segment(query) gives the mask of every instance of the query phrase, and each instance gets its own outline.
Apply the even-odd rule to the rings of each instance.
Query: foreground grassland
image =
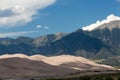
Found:
[[[47,78],[44,78],[46,77],[42,78],[38,77],[30,78],[23,78],[9,79],[0,79],[1,80],[120,80],[120,73],[118,70],[117,72],[113,72],[111,73],[107,72],[103,73],[104,72],[100,73],[102,72],[89,72],[85,73],[73,74],[69,76],[64,76],[60,77],[60,76],[53,77],[49,78],[51,77]]]
[[[47,79],[48,80],[120,80],[120,73],[111,73],[109,74],[101,74],[89,75],[88,73],[88,76],[83,76],[75,75],[63,78],[59,78]]]
[[[112,66],[116,68],[116,69],[120,69],[120,56],[112,56],[114,57],[109,57],[105,59],[101,59],[95,60],[96,59],[92,60],[90,60],[99,64],[103,64]]]

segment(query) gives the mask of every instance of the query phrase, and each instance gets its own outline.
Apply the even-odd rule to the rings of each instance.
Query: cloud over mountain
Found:
[[[112,14],[111,13],[108,17],[107,15],[107,18],[101,21],[98,20],[97,22],[82,28],[84,30],[92,31],[93,30],[103,24],[108,23],[112,21],[120,20],[120,17],[116,16]]]
[[[37,10],[40,10],[45,8],[54,3],[56,0],[12,0],[10,1],[6,0],[2,0],[0,3],[0,25],[1,25],[0,27],[5,26],[15,26],[17,24],[24,24],[29,22],[32,21],[33,17],[33,16],[37,14]]]

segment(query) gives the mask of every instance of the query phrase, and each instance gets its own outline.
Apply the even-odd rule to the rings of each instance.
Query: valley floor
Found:
[[[0,79],[1,80],[120,80],[120,71],[113,71],[103,72],[99,72],[95,71],[97,72],[90,72],[78,73],[72,74],[68,76],[63,76],[65,77],[61,76],[63,77],[57,77],[59,76],[55,77],[43,78],[38,77],[32,78],[23,78],[9,79]]]

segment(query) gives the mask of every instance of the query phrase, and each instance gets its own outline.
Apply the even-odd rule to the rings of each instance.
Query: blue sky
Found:
[[[42,0],[32,0],[31,0],[31,3],[23,0],[20,3],[20,0],[16,0],[11,0],[11,2],[5,2],[7,0],[1,0],[0,6],[1,4],[2,6],[2,8],[0,8],[0,37],[10,37],[25,36],[29,36],[34,37],[38,36],[43,35],[60,32],[64,32],[66,33],[75,31],[75,30],[91,24],[96,22],[97,20],[101,20],[105,19],[108,15],[113,14],[117,16],[120,16],[120,0],[43,0],[44,2],[43,4]],[[32,1],[35,3],[32,6]],[[13,1],[13,4],[12,2]],[[26,4],[23,4],[24,3]],[[7,6],[4,6],[5,5]],[[43,6],[40,6],[41,5]],[[24,18],[26,19],[23,19]]]

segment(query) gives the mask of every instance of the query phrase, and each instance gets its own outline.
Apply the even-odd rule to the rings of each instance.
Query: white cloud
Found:
[[[37,30],[39,28],[45,29],[49,29],[49,27],[47,26],[42,25],[38,25],[36,26]]]
[[[25,9],[18,7],[13,8],[15,7],[12,7],[7,9],[1,10],[0,11],[0,18],[6,17],[10,17],[18,15]],[[17,10],[18,9],[20,10]]]
[[[26,34],[39,32],[37,31],[25,31],[21,32],[12,32],[4,33],[0,33],[0,38],[11,37],[16,36],[20,36]]]
[[[44,26],[40,25],[37,25],[36,28],[42,28]]]
[[[1,0],[0,3],[0,25],[1,25],[0,27],[5,26],[16,26],[16,24],[21,25],[19,24],[24,24],[29,22],[32,21],[33,17],[33,16],[37,14],[37,10],[40,10],[47,7],[55,2],[57,0],[9,0],[11,1],[5,0]]]
[[[97,22],[90,25],[82,28],[84,30],[92,31],[93,30],[103,24],[111,22],[111,21],[120,20],[120,17],[116,16],[112,14],[110,15],[105,19],[101,21],[97,21]]]

